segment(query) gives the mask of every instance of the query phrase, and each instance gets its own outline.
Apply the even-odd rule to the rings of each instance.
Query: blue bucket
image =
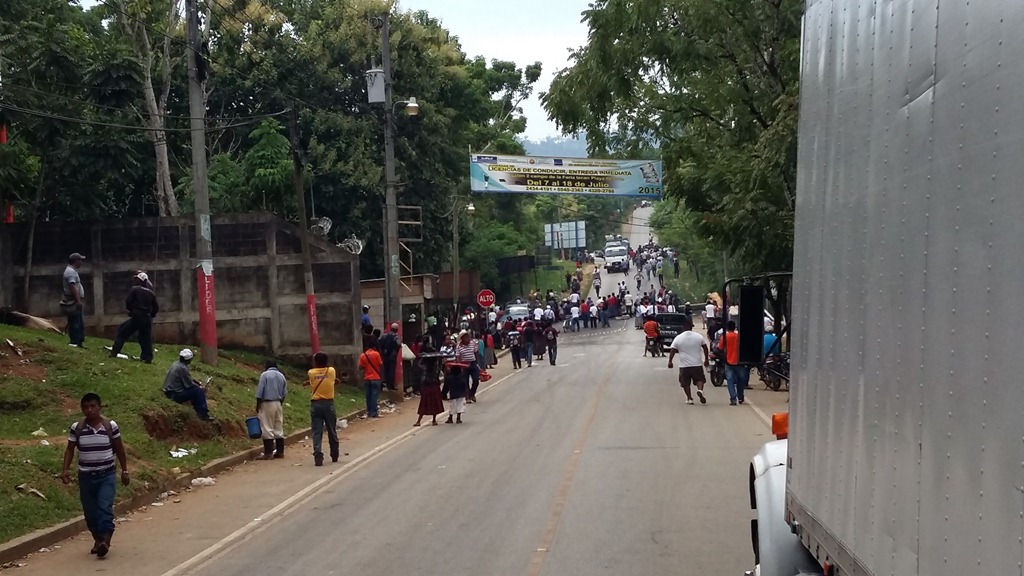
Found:
[[[250,417],[246,419],[246,425],[248,436],[253,439],[259,439],[262,435],[261,426],[258,417]]]

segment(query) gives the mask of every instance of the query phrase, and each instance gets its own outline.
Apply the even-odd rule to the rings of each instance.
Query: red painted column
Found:
[[[196,268],[197,291],[199,303],[199,333],[201,349],[214,351],[214,356],[217,346],[216,309],[215,288],[212,262],[202,264]]]
[[[307,294],[307,308],[309,324],[310,341],[313,355],[320,351],[320,346],[318,320],[315,294]]]

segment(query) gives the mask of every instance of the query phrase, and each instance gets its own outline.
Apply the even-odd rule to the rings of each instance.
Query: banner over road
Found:
[[[622,196],[654,198],[660,198],[663,192],[662,161],[630,160],[610,160],[570,158],[506,156],[471,154],[470,161],[471,191],[478,193],[512,193]]]

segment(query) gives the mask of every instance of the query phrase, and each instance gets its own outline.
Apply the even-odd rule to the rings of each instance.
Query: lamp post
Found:
[[[385,325],[402,322],[401,305],[399,285],[400,273],[399,238],[397,208],[397,182],[394,147],[394,116],[399,106],[404,106],[407,114],[414,116],[419,113],[420,108],[416,98],[393,102],[391,77],[390,30],[389,13],[382,16],[371,19],[373,26],[381,30],[382,65],[380,69],[373,68],[367,72],[369,103],[381,103],[384,107],[385,123],[384,129],[385,165],[385,199],[383,235],[385,258],[385,294],[384,317]]]
[[[452,271],[453,311],[455,315],[455,320],[458,321],[460,315],[459,306],[460,284],[460,277],[459,244],[460,240],[459,231],[459,213],[462,208],[460,205],[460,200],[457,196],[451,210],[452,220],[453,239],[452,256]],[[465,206],[466,213],[471,215],[476,211],[472,201]]]

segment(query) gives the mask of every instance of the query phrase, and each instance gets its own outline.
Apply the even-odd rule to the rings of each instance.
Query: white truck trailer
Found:
[[[788,440],[769,444],[751,462],[751,495],[756,511],[755,548],[760,576],[824,573],[828,576],[1024,576],[1024,305],[1024,220],[1024,0],[807,0],[803,25],[798,188],[793,296],[792,383]]]

